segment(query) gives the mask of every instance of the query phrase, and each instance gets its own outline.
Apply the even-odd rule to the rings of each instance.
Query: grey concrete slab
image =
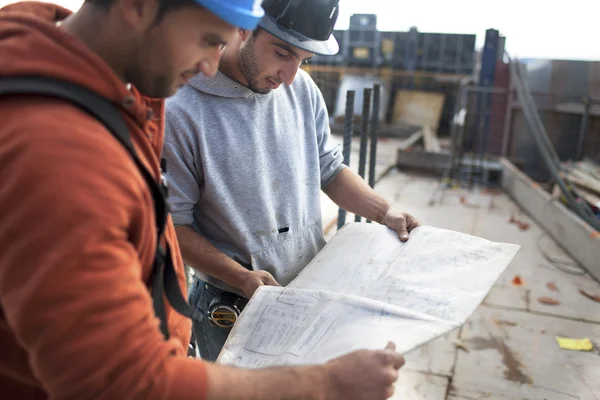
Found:
[[[375,189],[390,202],[417,217],[422,223],[477,235],[491,240],[521,244],[521,249],[484,301],[464,326],[461,339],[469,348],[469,353],[456,349],[453,342],[457,331],[406,354],[407,362],[397,386],[405,398],[443,398],[446,376],[453,375],[449,399],[570,399],[575,398],[600,400],[600,395],[593,397],[595,392],[600,393],[600,352],[591,353],[568,351],[558,348],[554,338],[557,334],[576,337],[590,337],[600,346],[599,304],[584,297],[577,291],[581,288],[596,293],[600,292],[598,284],[588,276],[574,276],[558,270],[542,256],[542,251],[553,257],[570,260],[556,241],[545,237],[538,241],[545,231],[505,193],[482,193],[460,189],[446,190],[441,203],[428,204],[439,183],[438,179],[394,170],[379,181]],[[562,304],[555,306],[545,306],[536,300],[542,296],[555,296]],[[531,225],[524,231],[508,221],[511,215]],[[516,287],[512,282],[517,274],[524,283]],[[547,285],[550,281],[556,284],[559,292],[553,292]]]
[[[487,297],[484,299],[483,304],[492,306],[521,309],[526,310],[529,308],[530,296],[529,290],[521,287],[516,287],[512,285],[496,285],[491,290]]]
[[[454,344],[458,334],[458,329],[456,329],[406,354],[405,355],[406,363],[405,368],[427,373],[450,377],[455,358],[456,348]]]
[[[450,395],[466,398],[483,398],[482,394],[495,398],[546,399],[562,398],[597,399],[594,395],[600,392],[600,356],[597,350],[586,352],[571,351],[560,349],[555,340],[556,335],[579,338],[587,337],[597,340],[600,336],[600,325],[543,316],[521,311],[496,309],[483,306],[478,308],[472,318],[465,324],[461,333],[461,340],[468,346],[469,352],[459,351]]]
[[[477,400],[481,399],[490,400],[569,400],[581,399],[572,395],[545,388],[533,387],[522,387],[516,395],[513,390],[509,393],[502,393],[503,388],[501,387],[496,391],[492,392],[490,387],[485,390],[468,388],[466,389],[457,389],[451,392],[447,398],[449,400]]]
[[[575,261],[561,249],[557,242],[547,235],[535,222],[525,215],[516,211],[505,200],[507,195],[495,195],[496,206],[478,215],[477,225],[474,234],[495,241],[517,243],[523,246],[498,282],[503,289],[495,289],[495,293],[490,293],[487,304],[514,307],[570,318],[600,322],[600,303],[592,301],[579,293],[580,289],[600,296],[600,284],[587,276],[574,276],[557,269],[554,265],[542,256],[542,251],[552,258],[572,263],[570,270],[582,271]],[[512,214],[521,221],[529,224],[529,228],[523,231],[509,221]],[[557,305],[549,305],[539,302],[541,298],[549,298],[561,303]],[[517,288],[512,282],[518,276],[524,284]],[[504,295],[498,295],[498,290],[502,291]]]
[[[449,382],[448,378],[411,370],[403,367],[400,371],[399,378],[395,386],[395,393],[391,400],[444,400],[446,395]]]
[[[548,282],[552,282],[556,284],[557,290],[551,290],[545,285],[536,285],[531,290],[531,299],[530,308],[532,311],[600,323],[600,302],[596,302],[586,297],[578,291],[582,289],[589,293],[600,295],[600,284],[588,278],[568,280],[569,279],[559,279],[559,273],[552,273],[557,279],[548,279]],[[553,298],[561,303],[557,305],[548,305],[540,302],[540,298]]]

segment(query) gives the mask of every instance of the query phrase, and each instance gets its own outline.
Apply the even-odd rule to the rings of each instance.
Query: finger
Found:
[[[408,241],[409,235],[407,229],[407,220],[405,216],[405,214],[401,214],[398,218],[395,219],[395,228],[401,241],[404,242]]]
[[[385,375],[385,381],[387,385],[392,384],[397,381],[399,375],[398,370],[399,369],[392,368],[388,368]]]
[[[260,279],[265,285],[274,286],[280,286],[280,285],[270,273],[266,271],[259,271],[258,270]]]
[[[395,386],[393,385],[391,385],[386,388],[386,392],[385,394],[386,398],[392,398],[395,392]]]
[[[420,224],[418,220],[412,216],[407,214],[405,216],[407,220],[407,230],[410,232],[414,229],[420,226]]]
[[[268,276],[270,277],[267,277],[263,280],[266,285],[277,286],[281,286],[272,276]]]
[[[390,350],[395,351],[396,347],[395,343],[390,341],[386,344],[385,350]]]
[[[399,369],[405,364],[405,360],[402,354],[398,353],[393,353],[392,356],[392,364],[395,369]]]
[[[405,220],[402,220],[401,225],[397,230],[398,234],[399,237],[402,242],[406,242],[409,238],[409,234],[407,228],[406,230],[406,225]]]
[[[400,369],[405,363],[404,357],[398,352],[387,349],[384,349],[382,356],[382,362],[386,365],[392,366],[396,370]]]

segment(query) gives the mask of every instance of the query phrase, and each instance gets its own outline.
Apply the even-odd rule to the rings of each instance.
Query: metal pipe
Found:
[[[373,91],[373,109],[371,123],[371,141],[370,145],[369,168],[369,184],[373,189],[375,185],[376,171],[377,145],[378,139],[378,128],[380,105],[380,92],[381,86],[375,83]],[[370,223],[371,221],[367,219],[366,223]]]
[[[347,90],[344,123],[343,148],[343,163],[348,166],[350,165],[351,147],[353,132],[353,124],[354,110],[355,94],[355,90]],[[338,215],[337,230],[341,229],[345,225],[346,219],[346,210],[340,207]]]
[[[506,106],[504,123],[502,139],[502,146],[501,153],[502,157],[507,157],[510,138],[513,111],[512,112],[513,102],[513,78],[512,73],[509,72],[509,78],[507,95],[506,102]],[[510,72],[510,65],[509,70]]]
[[[363,95],[363,106],[361,122],[361,132],[359,154],[359,176],[364,179],[365,177],[366,158],[366,154],[368,142],[368,130],[370,111],[370,107],[372,88],[364,88]],[[358,214],[355,217],[355,222],[361,222],[361,218]]]
[[[584,113],[581,120],[578,141],[576,157],[577,160],[583,160],[583,145],[585,140],[585,136],[587,131],[587,127],[589,120],[589,116],[590,110],[592,103],[590,97],[583,98],[584,108]]]
[[[458,131],[457,124],[454,120],[462,109],[466,109],[467,105],[467,94],[466,90],[472,79],[470,76],[461,80],[458,86],[453,115],[453,121],[451,127],[452,150],[449,165],[449,169],[447,178],[449,179],[448,184],[450,186],[457,182],[460,183],[459,169],[462,167],[457,164],[461,163],[462,153],[462,148],[464,140],[464,127],[466,119]]]

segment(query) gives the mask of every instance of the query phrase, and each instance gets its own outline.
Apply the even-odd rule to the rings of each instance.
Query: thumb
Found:
[[[406,242],[409,238],[409,234],[408,233],[406,220],[405,218],[401,218],[400,220],[399,218],[399,224],[397,228],[396,229],[399,237],[402,242]]]
[[[390,350],[395,351],[396,348],[395,343],[390,341],[390,343],[389,341],[387,345],[386,344],[385,350]]]
[[[271,274],[265,274],[262,278],[262,282],[266,285],[275,286],[281,286],[275,279]]]

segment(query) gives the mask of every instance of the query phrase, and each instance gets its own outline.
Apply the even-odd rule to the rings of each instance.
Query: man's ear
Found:
[[[124,20],[132,27],[144,30],[155,22],[159,7],[159,0],[119,0],[117,3]]]
[[[238,28],[238,33],[242,43],[244,43],[252,36],[253,32],[252,30],[247,30]]]

